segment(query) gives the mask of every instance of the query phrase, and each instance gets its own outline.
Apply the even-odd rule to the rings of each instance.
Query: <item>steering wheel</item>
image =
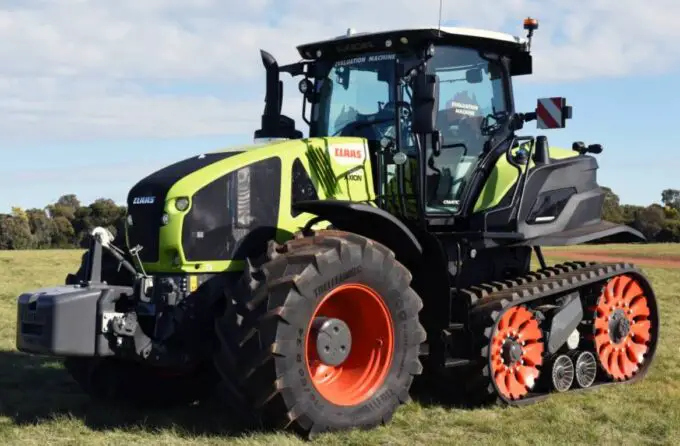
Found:
[[[400,119],[409,119],[412,114],[411,106],[408,102],[402,101],[389,101],[383,105],[379,111],[372,115],[363,115],[369,117],[366,119],[356,120],[349,122],[332,136],[345,135],[350,131],[352,135],[357,131],[366,127],[374,127],[370,130],[376,134],[378,140],[388,136],[389,130],[393,127],[395,110],[397,106],[401,107]],[[393,125],[379,125],[389,123]]]
[[[384,112],[389,112],[392,116],[397,107],[401,107],[401,112],[400,117],[403,119],[408,119],[412,116],[412,111],[411,104],[405,101],[388,101],[383,107],[379,113],[380,115]]]

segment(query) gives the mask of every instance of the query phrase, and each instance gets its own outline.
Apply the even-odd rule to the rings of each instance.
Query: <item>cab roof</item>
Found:
[[[347,34],[301,45],[297,47],[298,51],[303,58],[314,59],[325,56],[329,56],[333,53],[341,55],[398,48],[400,46],[407,46],[417,45],[428,41],[488,49],[493,51],[508,52],[526,51],[526,39],[506,33],[482,29],[459,27],[440,27],[418,27],[414,28],[355,33],[350,29]],[[385,42],[389,41],[390,46]]]

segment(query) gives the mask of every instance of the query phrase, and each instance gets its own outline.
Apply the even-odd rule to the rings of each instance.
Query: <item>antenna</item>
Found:
[[[443,0],[440,0],[439,3],[439,12],[438,27],[439,37],[441,37],[441,26],[442,14],[442,10]]]

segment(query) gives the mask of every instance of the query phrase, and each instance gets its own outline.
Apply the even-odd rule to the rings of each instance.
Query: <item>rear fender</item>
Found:
[[[608,221],[603,220],[597,223],[583,226],[569,230],[555,233],[550,233],[524,241],[519,245],[554,246],[558,246],[575,245],[598,241],[609,243],[639,243],[647,241],[645,236],[637,230],[626,225],[613,223]]]

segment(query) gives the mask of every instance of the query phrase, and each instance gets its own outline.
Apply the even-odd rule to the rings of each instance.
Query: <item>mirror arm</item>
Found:
[[[525,122],[529,122],[535,120],[536,120],[537,116],[536,112],[527,112],[529,113],[525,113],[518,115],[520,116],[522,121]]]
[[[434,130],[431,135],[432,141],[432,148],[434,156],[438,157],[441,154],[442,138],[441,132],[438,130]]]
[[[293,77],[305,74],[305,70],[309,63],[307,62],[298,62],[282,66],[278,67],[280,72],[285,72],[289,73]]]
[[[411,82],[412,78],[418,75],[418,73],[424,73],[426,70],[428,61],[434,56],[434,45],[430,43],[427,46],[420,49],[418,60],[410,66],[407,67],[404,63],[399,63],[397,67],[397,78],[402,79],[407,82]]]

